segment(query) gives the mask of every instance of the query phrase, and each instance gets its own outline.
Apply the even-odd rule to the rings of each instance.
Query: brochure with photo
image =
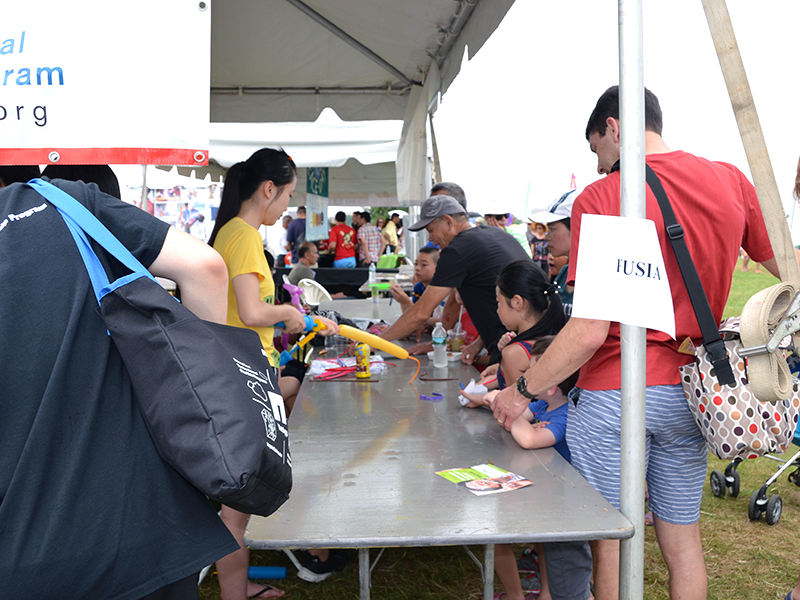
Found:
[[[532,482],[518,475],[488,464],[482,464],[467,468],[460,468],[438,471],[437,474],[479,496],[511,491],[532,485]]]

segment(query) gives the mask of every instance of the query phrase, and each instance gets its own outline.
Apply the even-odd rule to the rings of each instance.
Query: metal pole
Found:
[[[623,514],[635,526],[635,535],[630,539],[621,541],[620,554],[620,599],[625,600],[643,599],[644,520],[645,395],[646,381],[646,332],[645,328],[621,325],[621,482],[620,507]],[[621,217],[645,218],[645,160],[642,7],[641,0],[618,0],[620,96]]]
[[[494,575],[495,553],[495,544],[487,544],[485,546],[483,579],[484,587],[484,600],[491,600],[494,596]]]
[[[371,590],[371,573],[369,561],[369,548],[358,548],[359,573],[360,591],[359,600],[370,600]]]

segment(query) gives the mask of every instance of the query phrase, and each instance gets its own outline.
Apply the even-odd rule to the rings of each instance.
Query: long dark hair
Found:
[[[520,341],[533,339],[546,335],[555,335],[562,329],[565,323],[565,317],[561,300],[555,288],[549,281],[542,268],[528,259],[514,262],[506,266],[498,276],[496,284],[501,294],[509,303],[516,294],[527,301],[530,307],[540,318],[536,325],[523,332],[519,332],[514,341]]]
[[[87,184],[90,183],[95,183],[102,192],[121,200],[121,191],[118,179],[111,167],[107,165],[47,165],[41,175],[53,179],[63,179],[73,181],[82,181]]]
[[[243,202],[249,200],[255,193],[260,185],[266,181],[272,181],[278,188],[279,195],[284,186],[290,184],[296,177],[296,165],[283,149],[263,148],[252,154],[246,161],[237,163],[230,167],[225,178],[221,201],[214,228],[208,242],[212,247],[220,229],[239,214]]]

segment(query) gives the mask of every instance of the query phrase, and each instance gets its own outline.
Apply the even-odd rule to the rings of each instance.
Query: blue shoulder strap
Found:
[[[105,295],[126,284],[141,277],[154,278],[147,270],[115,236],[83,205],[63,190],[41,179],[32,179],[27,184],[55,206],[64,219],[73,237],[80,252],[91,280],[98,304]],[[93,239],[110,254],[129,269],[132,273],[110,284],[106,272],[92,248],[86,235]]]

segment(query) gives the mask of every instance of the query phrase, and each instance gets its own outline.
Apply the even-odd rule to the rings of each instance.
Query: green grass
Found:
[[[708,599],[713,600],[751,600],[782,599],[797,581],[798,563],[796,545],[800,528],[800,488],[788,482],[786,473],[770,489],[769,494],[779,493],[783,501],[783,512],[778,524],[769,527],[763,520],[752,522],[747,518],[749,498],[779,467],[778,463],[764,458],[744,462],[740,467],[741,491],[738,497],[715,498],[711,492],[707,480],[701,510],[701,528],[709,581]],[[378,600],[477,600],[482,597],[482,582],[477,568],[461,547],[440,547],[436,548],[388,548],[372,572],[372,597]],[[358,572],[356,551],[351,551],[352,563],[345,571],[320,584],[310,584],[297,579],[294,568],[282,552],[256,551],[251,554],[251,565],[286,565],[289,574],[285,580],[271,582],[287,592],[285,597],[295,600],[353,600],[359,597]],[[667,574],[652,528],[648,526],[645,533],[644,597],[650,600],[668,599]],[[739,315],[747,298],[778,281],[768,273],[756,273],[752,262],[749,272],[741,272],[741,260],[734,274],[732,292],[725,310],[725,316]],[[202,600],[218,600],[220,596],[216,574],[212,571],[199,589]],[[709,456],[709,473],[716,468],[724,472],[727,462]],[[481,559],[482,547],[472,547],[473,552]],[[790,446],[789,457],[799,449],[795,446]],[[370,557],[373,561],[378,552],[373,550]]]
[[[748,299],[756,293],[766,288],[780,282],[766,270],[759,266],[757,267],[763,272],[756,272],[756,265],[751,261],[748,266],[748,272],[742,272],[742,262],[740,259],[734,272],[731,291],[723,314],[723,318],[740,315],[744,306]]]

